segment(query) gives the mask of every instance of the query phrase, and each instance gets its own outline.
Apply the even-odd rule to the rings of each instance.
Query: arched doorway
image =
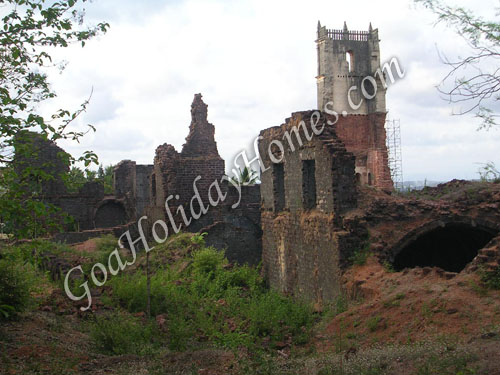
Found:
[[[116,201],[111,200],[105,202],[98,207],[95,214],[94,223],[96,228],[108,228],[117,226],[122,225],[127,223],[127,215],[124,207],[121,203]]]
[[[479,251],[499,232],[483,226],[476,226],[471,223],[457,222],[450,222],[439,225],[431,225],[427,229],[421,229],[405,240],[405,242],[397,249],[392,263],[395,270],[400,271],[405,268],[422,267],[438,267],[449,272],[460,272],[475,258]]]

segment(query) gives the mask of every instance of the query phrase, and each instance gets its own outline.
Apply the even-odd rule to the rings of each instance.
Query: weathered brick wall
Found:
[[[136,209],[137,219],[144,215],[146,207],[150,204],[151,180],[151,175],[153,171],[153,165],[136,165]]]
[[[215,130],[213,125],[207,121],[207,105],[201,100],[201,94],[196,94],[191,107],[192,120],[189,134],[186,139],[186,143],[183,147],[182,152],[178,153],[172,145],[164,144],[157,148],[154,162],[153,173],[151,180],[151,206],[164,206],[167,198],[173,196],[169,203],[172,212],[175,213],[178,206],[183,205],[189,218],[191,200],[195,194],[193,183],[199,175],[200,179],[196,181],[196,187],[203,202],[209,205],[208,190],[213,181],[220,181],[225,172],[224,161],[219,155],[214,137]],[[195,211],[199,211],[198,205]]]
[[[113,172],[113,186],[115,198],[123,204],[129,220],[138,220],[145,212],[146,208],[150,203],[151,183],[150,181],[153,170],[153,165],[137,165],[135,161],[123,160],[116,165]]]
[[[262,239],[264,272],[271,287],[281,291],[304,299],[321,303],[332,300],[338,296],[341,287],[339,255],[341,246],[338,241],[344,233],[340,231],[332,216],[320,213],[296,213],[284,212],[277,216],[269,211],[264,211],[262,215],[263,238]]]
[[[335,130],[338,136],[345,145],[346,149],[351,152],[356,156],[356,173],[361,174],[361,182],[365,185],[370,185],[368,173],[371,173],[371,185],[383,189],[390,191],[393,189],[393,185],[388,164],[388,155],[386,143],[385,121],[386,113],[374,113],[367,115],[349,115],[345,117],[340,116],[335,126]]]
[[[355,156],[348,152],[323,114],[318,122],[317,129],[325,126],[321,135],[314,135],[310,141],[306,140],[305,132],[302,126],[299,133],[303,142],[302,147],[293,135],[293,148],[285,135],[304,121],[308,133],[313,134],[310,122],[313,111],[293,113],[283,126],[263,130],[260,135],[264,138],[259,142],[259,151],[266,170],[261,176],[262,185],[261,192],[262,211],[261,216],[264,271],[272,287],[317,302],[330,301],[336,297],[340,289],[340,266],[344,251],[350,252],[344,240],[346,233],[342,227],[342,214],[356,206]],[[277,174],[281,174],[280,168],[276,169],[270,157],[270,148],[275,158],[282,159],[283,184],[277,182]],[[273,140],[281,141],[284,151],[282,156],[272,145]],[[315,184],[315,199],[311,208],[309,191]],[[278,200],[280,193],[285,197],[282,207]],[[314,176],[310,175],[314,164]],[[314,179],[308,182],[304,179]]]
[[[207,106],[202,100],[200,94],[196,94],[191,107],[192,120],[186,141],[181,152],[177,152],[173,146],[165,143],[157,148],[151,178],[150,206],[146,209],[149,225],[160,219],[171,225],[164,208],[167,197],[172,196],[168,204],[177,226],[182,225],[182,230],[208,232],[206,239],[207,244],[226,250],[226,254],[231,261],[243,263],[257,264],[260,260],[261,250],[260,205],[260,190],[258,186],[242,187],[242,196],[240,204],[235,210],[230,207],[238,200],[236,189],[221,179],[225,173],[224,160],[219,156],[214,136],[216,128],[207,121]],[[187,219],[191,218],[190,202],[195,194],[193,183],[199,175],[200,179],[196,181],[197,189],[205,207],[209,208],[208,212],[196,220],[192,220],[190,225],[186,228],[177,210],[181,204],[184,208]],[[223,194],[227,194],[225,201],[214,207],[209,204],[208,189],[216,180]],[[214,199],[218,198],[213,188],[212,193]],[[194,204],[195,211],[199,213],[199,206]]]
[[[166,143],[157,147],[154,160],[153,172],[151,176],[151,191],[150,200],[152,206],[164,206],[166,198],[175,192],[177,187],[176,178],[177,180],[177,168],[180,162],[180,158],[179,154],[172,145]]]
[[[221,179],[224,174],[224,162],[221,158],[205,157],[207,158],[195,157],[185,157],[181,154],[177,170],[177,174],[175,194],[179,194],[180,197],[179,202],[189,207],[190,202],[195,193],[193,187],[193,183],[198,176],[202,177],[195,183],[200,196],[205,204],[209,204],[208,194],[208,190],[211,184],[216,180],[220,182]]]
[[[205,157],[211,156],[220,158],[218,152],[214,136],[215,132],[215,127],[207,121],[208,112],[207,110],[208,106],[203,102],[201,94],[195,94],[193,102],[191,106],[191,112],[192,120],[189,129],[189,133],[187,137],[181,153],[185,157],[194,157],[198,156]]]
[[[41,134],[28,131],[22,131],[17,134],[14,141],[15,154],[13,162],[16,173],[20,178],[27,179],[30,177],[24,174],[32,168],[36,168],[53,177],[43,181],[41,188],[41,193],[45,200],[68,193],[62,177],[69,172],[69,165],[68,154],[54,142],[46,138]]]
[[[225,185],[223,189],[227,192],[227,197],[223,204],[215,208],[211,208],[207,215],[211,223],[207,226],[200,229],[201,232],[207,232],[206,243],[217,248],[226,250],[226,255],[229,261],[242,264],[247,263],[252,265],[256,265],[261,261],[262,253],[261,239],[262,235],[262,231],[260,225],[260,185],[246,186],[241,186],[241,200],[237,208],[230,207],[238,201],[239,195],[234,187]]]
[[[75,194],[65,194],[54,197],[49,201],[59,207],[65,212],[74,218],[76,227],[79,230],[83,230],[94,229],[94,217],[97,204],[104,199],[104,188],[102,184],[98,182],[88,182]]]
[[[136,218],[136,207],[136,162],[129,160],[123,160],[114,167],[113,176],[113,186],[116,198],[124,201],[124,203],[128,208],[132,218]]]

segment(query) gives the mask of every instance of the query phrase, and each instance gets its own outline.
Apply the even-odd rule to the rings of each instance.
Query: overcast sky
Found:
[[[402,131],[403,171],[405,180],[449,180],[453,178],[477,178],[478,163],[493,161],[500,167],[500,130],[476,131],[479,122],[471,116],[452,116],[453,107],[440,97],[435,87],[447,72],[437,52],[453,57],[465,54],[467,46],[461,38],[443,25],[434,25],[434,15],[406,0],[381,1],[203,0],[95,0],[86,5],[87,23],[108,22],[111,26],[108,33],[87,43],[85,49],[75,46],[57,52],[53,56],[69,61],[63,74],[53,73],[50,79],[59,98],[44,109],[75,108],[93,92],[88,111],[79,121],[80,125],[92,123],[98,132],[86,136],[79,145],[60,141],[61,146],[76,155],[87,149],[94,150],[105,165],[129,159],[145,164],[152,164],[156,147],[164,143],[173,144],[180,152],[190,124],[190,106],[195,93],[201,93],[208,106],[209,121],[215,125],[218,148],[228,170],[235,154],[249,145],[262,129],[281,124],[292,112],[316,108],[316,31],[318,19],[328,28],[341,28],[345,20],[349,29],[367,30],[370,21],[379,31],[382,62],[396,56],[406,71],[406,76],[387,91],[387,107],[390,119],[400,119]],[[487,17],[493,17],[498,1],[453,1]]]

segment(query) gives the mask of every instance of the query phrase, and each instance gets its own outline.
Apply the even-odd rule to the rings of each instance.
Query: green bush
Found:
[[[32,292],[36,285],[36,274],[32,265],[28,263],[23,263],[22,259],[18,256],[10,255],[0,259],[0,319],[9,319],[13,318],[20,312],[24,311],[35,303],[32,297]]]
[[[112,355],[133,354],[141,355],[153,353],[160,346],[159,331],[154,324],[149,322],[145,323],[127,314],[119,313],[120,314],[107,315],[98,317],[91,323],[90,332],[91,339],[95,345],[97,350],[103,353]]]
[[[370,246],[369,235],[362,246],[354,251],[349,260],[355,265],[364,265],[371,254],[370,250],[371,244]]]
[[[500,290],[500,266],[497,266],[494,270],[490,271],[486,271],[481,274],[481,280],[488,288]]]
[[[193,266],[195,273],[200,274],[214,274],[224,263],[225,258],[223,252],[219,251],[214,248],[209,247],[207,248],[203,248],[197,251],[193,255]]]
[[[271,348],[278,341],[291,340],[296,343],[302,343],[306,341],[314,319],[311,306],[281,295],[267,289],[258,269],[247,266],[229,265],[223,253],[212,248],[202,248],[192,253],[190,265],[180,271],[175,267],[157,269],[150,279],[151,315],[165,314],[168,328],[167,338],[169,349],[174,350],[186,350],[193,342],[208,341],[221,347],[234,348],[244,346],[255,349],[267,340]],[[143,269],[137,269],[134,274],[122,275],[110,280],[115,302],[133,313],[146,311],[146,277]]]
[[[11,249],[11,253],[14,252],[21,257],[24,262],[28,262],[36,266],[40,266],[44,256],[48,254],[57,255],[69,253],[76,253],[72,248],[65,244],[58,243],[41,239],[43,240],[34,240],[17,246]]]
[[[118,243],[117,238],[110,234],[99,237],[95,240],[97,249],[98,252],[102,253],[106,253],[108,254],[118,247]]]

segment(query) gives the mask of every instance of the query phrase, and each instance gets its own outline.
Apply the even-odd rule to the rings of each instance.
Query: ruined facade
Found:
[[[191,107],[192,119],[186,141],[181,152],[177,152],[173,146],[166,143],[157,148],[153,165],[138,165],[135,161],[123,160],[115,166],[113,176],[113,195],[105,195],[103,185],[98,182],[88,182],[76,193],[68,192],[62,177],[69,172],[69,165],[64,156],[65,152],[54,143],[35,133],[30,133],[25,142],[18,142],[17,147],[29,147],[33,156],[25,160],[18,157],[15,164],[20,172],[35,161],[54,178],[43,182],[41,199],[57,206],[75,219],[74,228],[68,228],[68,232],[55,235],[55,240],[70,243],[80,242],[109,233],[119,237],[127,230],[137,234],[136,222],[143,216],[147,216],[145,232],[151,234],[151,227],[156,220],[162,220],[168,225],[170,235],[175,232],[174,225],[184,231],[207,232],[206,243],[225,250],[229,260],[242,263],[257,264],[261,261],[260,191],[258,185],[234,187],[225,174],[224,160],[219,156],[215,139],[215,127],[207,121],[207,105],[203,102],[201,94],[196,94]],[[183,208],[188,226],[178,208]],[[173,219],[168,216],[166,206],[170,212]]]
[[[165,143],[157,148],[150,180],[150,203],[146,211],[151,226],[158,219],[170,224],[173,218],[176,226],[191,232],[207,232],[206,243],[225,250],[229,260],[243,263],[258,264],[261,256],[260,201],[260,186],[241,186],[241,200],[239,191],[230,183],[225,175],[225,162],[219,155],[215,140],[215,128],[208,120],[207,105],[203,102],[201,94],[196,94],[191,107],[192,120],[189,129],[189,133],[181,152],[177,152],[172,145]],[[180,212],[180,206],[184,212],[188,225]],[[212,206],[209,196],[218,204]],[[171,215],[172,219],[167,215],[166,204]],[[218,189],[225,198],[220,200]]]
[[[385,123],[386,113],[372,113],[365,115],[354,115],[340,116],[334,126],[338,136],[343,142],[347,150],[353,153],[356,159],[355,171],[357,183],[360,185],[373,186],[390,192],[394,189],[388,162],[388,152],[386,144],[386,138]]]
[[[281,126],[262,130],[259,152],[269,167],[262,175],[261,195],[262,199],[263,259],[266,274],[272,286],[285,292],[294,294],[319,303],[333,300],[340,291],[342,269],[355,249],[361,245],[367,232],[360,228],[354,235],[344,224],[344,216],[357,207],[357,191],[360,186],[367,184],[390,192],[393,188],[388,162],[388,155],[385,140],[385,89],[377,90],[375,79],[371,80],[380,65],[378,31],[371,28],[368,32],[349,31],[345,24],[343,30],[329,30],[318,24],[317,46],[318,50],[318,75],[317,79],[319,116],[322,132],[306,142],[307,133],[312,134],[315,111],[297,112]],[[299,130],[300,141],[293,145],[286,141],[294,128]],[[275,141],[285,145],[283,155],[274,155],[277,151],[272,149]],[[354,103],[363,103],[356,108],[349,104],[349,95]]]
[[[131,211],[123,201],[114,196],[105,196],[103,184],[96,182],[89,182],[84,185],[75,193],[69,192],[64,181],[64,177],[69,171],[69,160],[65,151],[49,140],[37,133],[27,132],[21,134],[21,138],[15,142],[15,154],[14,163],[17,175],[21,178],[27,178],[26,173],[29,173],[30,166],[34,165],[52,178],[43,181],[39,194],[39,198],[58,207],[74,218],[74,229],[81,230],[89,230],[99,227],[108,227],[128,223],[132,218]]]
[[[324,128],[323,132],[306,142],[306,133],[312,134],[311,121],[314,111],[296,112],[282,126],[267,129],[261,132],[262,139],[259,145],[259,151],[266,169],[261,176],[263,247],[263,257],[264,271],[271,286],[284,292],[299,295],[305,298],[318,301],[333,300],[340,290],[340,263],[344,255],[338,250],[343,247],[347,234],[341,227],[342,215],[347,211],[356,207],[357,198],[355,174],[355,156],[347,151],[333,128],[327,124],[327,118],[323,113],[319,119],[317,127]],[[272,141],[287,139],[285,133],[291,134],[294,128],[299,130],[297,139],[293,138],[293,143],[283,142],[284,153],[273,147]],[[299,147],[298,136],[303,140]],[[302,120],[305,127],[300,126]]]
[[[211,184],[215,181],[222,182],[222,178],[225,174],[225,164],[223,159],[219,156],[214,136],[215,132],[214,126],[207,121],[207,106],[202,100],[201,94],[196,94],[191,107],[191,114],[192,118],[186,142],[179,154],[172,145],[165,143],[156,149],[153,171],[151,175],[151,194],[150,206],[154,209],[153,217],[168,221],[165,210],[165,203],[168,197],[172,196],[168,203],[173,215],[181,204],[184,208],[186,213],[190,213],[191,200],[196,213],[200,211],[200,203],[192,199],[195,195],[194,187],[195,185],[205,207],[209,207],[208,191]],[[193,222],[189,227],[200,229],[206,218],[203,217]],[[174,215],[177,221],[182,222],[181,215]]]

